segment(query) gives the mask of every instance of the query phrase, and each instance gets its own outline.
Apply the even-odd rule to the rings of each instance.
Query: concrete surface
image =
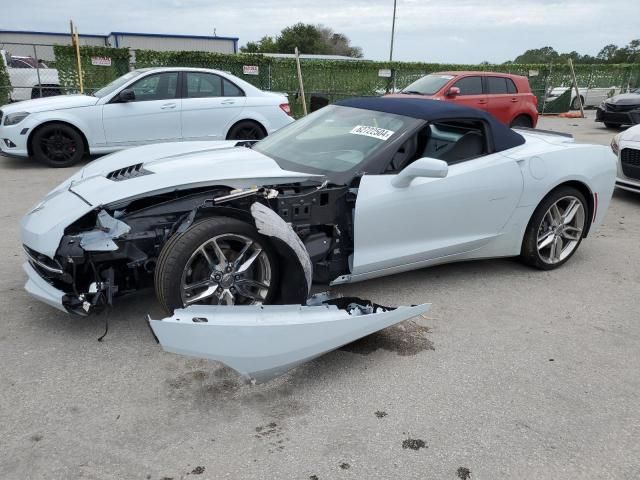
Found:
[[[638,312],[640,285],[640,196],[616,192],[604,226],[584,242],[570,263],[555,272],[538,272],[509,259],[442,266],[362,283],[337,290],[391,304],[434,303],[430,315],[380,333],[325,356],[265,385],[241,385],[233,372],[216,364],[163,353],[154,343],[145,322],[145,314],[161,315],[152,293],[120,300],[111,318],[109,333],[103,343],[95,341],[104,329],[104,319],[70,317],[29,299],[23,290],[18,220],[47,191],[76,169],[52,170],[29,161],[0,158],[0,216],[2,220],[0,294],[0,479],[361,479],[365,478],[442,479],[478,479],[628,479],[640,477],[640,320]],[[613,133],[588,120],[543,118],[539,127],[570,131],[580,140],[608,144]]]

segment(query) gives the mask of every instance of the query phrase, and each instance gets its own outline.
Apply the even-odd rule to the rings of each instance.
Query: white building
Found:
[[[163,34],[120,32],[112,32],[107,35],[79,34],[80,45],[98,46],[125,47],[133,49],[148,49],[162,51],[201,51],[231,54],[238,52],[238,37],[232,37]],[[50,61],[54,59],[52,44],[71,45],[70,33],[0,30],[0,48],[8,51],[14,55],[36,57],[41,60]]]

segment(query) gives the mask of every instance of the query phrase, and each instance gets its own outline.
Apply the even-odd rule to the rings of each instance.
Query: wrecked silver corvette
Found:
[[[22,220],[22,235],[26,256],[27,290],[36,297],[64,311],[86,314],[112,303],[116,297],[153,285],[160,302],[168,312],[193,305],[305,305],[312,282],[337,285],[447,262],[521,254],[528,263],[545,270],[562,265],[576,251],[583,237],[602,220],[612,194],[615,176],[615,160],[605,147],[576,144],[564,137],[510,130],[484,112],[442,102],[380,98],[347,100],[319,110],[259,142],[192,142],[152,145],[119,152],[92,162],[49,194]],[[562,214],[559,220],[548,212]]]

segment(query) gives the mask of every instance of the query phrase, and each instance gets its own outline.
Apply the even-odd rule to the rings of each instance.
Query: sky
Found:
[[[501,63],[514,58],[525,50],[550,45],[561,53],[575,50],[582,54],[596,55],[603,45],[612,43],[622,46],[640,35],[636,0],[397,0],[397,12],[394,60],[448,63]],[[252,0],[230,1],[202,0],[19,0],[1,0],[2,8],[0,30],[26,30],[67,32],[70,18],[77,25],[80,33],[104,34],[114,31],[211,35],[215,29],[217,35],[239,37],[241,45],[267,35],[276,36],[282,28],[300,21],[305,23],[322,24],[347,35],[354,45],[363,48],[365,58],[375,60],[388,59],[393,5],[393,0]]]

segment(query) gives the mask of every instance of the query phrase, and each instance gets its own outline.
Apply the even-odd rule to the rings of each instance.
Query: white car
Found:
[[[28,260],[23,266],[29,278],[25,287],[31,295],[65,312],[86,314],[112,303],[116,297],[154,284],[159,303],[174,317],[150,323],[160,341],[167,350],[221,360],[254,378],[266,377],[371,332],[423,312],[428,306],[392,309],[355,298],[334,302],[308,297],[312,283],[333,285],[350,283],[444,263],[485,258],[517,256],[535,268],[550,270],[563,265],[603,220],[614,189],[616,161],[609,147],[574,143],[571,136],[536,130],[511,130],[486,112],[441,101],[388,97],[343,100],[315,112],[246,149],[246,142],[217,142],[153,145],[119,152],[90,164],[52,191],[22,220],[22,238]]]
[[[568,90],[571,89],[570,109],[575,110],[580,110],[580,100],[584,108],[593,107],[593,108],[597,107],[608,98],[617,94],[622,90],[618,87],[579,87],[580,99],[579,101],[577,95],[576,97],[575,88],[564,86],[551,89],[546,99],[547,104],[554,101]]]
[[[640,125],[636,125],[620,133],[614,137],[611,143],[611,147],[614,153],[618,158],[618,162],[616,182],[616,187],[625,190],[640,193]]]
[[[10,93],[10,100],[14,102],[36,98],[53,96],[61,94],[61,90],[57,70],[49,67],[44,63],[28,56],[20,56],[12,55],[8,52],[4,50],[0,50],[0,61],[3,62],[9,76],[10,83],[13,88]]]
[[[103,154],[134,146],[161,142],[211,140],[253,140],[260,139],[292,122],[287,98],[281,94],[265,92],[230,74],[217,70],[186,68],[155,68],[133,70],[91,95],[70,95],[30,100],[0,107],[0,149],[4,155],[34,158],[54,167],[65,167],[75,164],[86,154]]]

